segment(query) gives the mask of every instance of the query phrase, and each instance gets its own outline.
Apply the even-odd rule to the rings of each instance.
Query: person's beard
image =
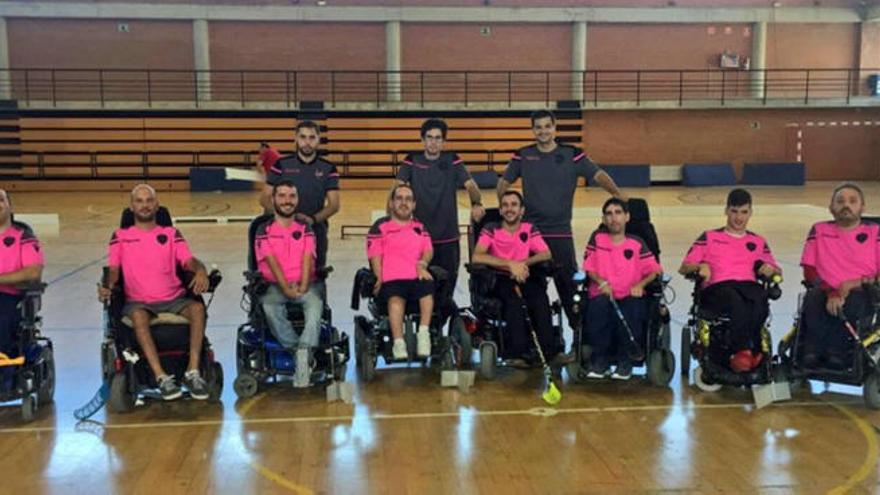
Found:
[[[144,213],[136,212],[135,214],[136,220],[140,222],[145,223],[153,222],[155,219],[155,212],[148,213]]]
[[[290,205],[280,205],[276,204],[274,207],[276,214],[284,218],[291,218],[295,215],[296,209],[295,207],[291,207],[288,211],[284,211],[285,207]]]

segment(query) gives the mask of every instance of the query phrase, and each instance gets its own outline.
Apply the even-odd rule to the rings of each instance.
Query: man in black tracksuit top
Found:
[[[525,205],[525,220],[533,224],[539,229],[550,249],[557,269],[554,275],[554,281],[570,325],[573,326],[574,318],[572,311],[574,288],[572,276],[578,270],[571,228],[573,197],[580,177],[594,181],[613,196],[625,199],[611,177],[594,163],[578,148],[556,142],[556,119],[552,112],[542,109],[531,115],[532,129],[536,138],[536,143],[522,148],[513,155],[497,188],[499,198],[516,180],[521,178]]]

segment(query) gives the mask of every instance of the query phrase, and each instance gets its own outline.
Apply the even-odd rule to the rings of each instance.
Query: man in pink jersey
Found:
[[[39,241],[27,225],[12,221],[12,202],[6,190],[0,189],[0,351],[10,357],[16,357],[15,337],[19,327],[21,314],[18,305],[21,301],[21,293],[14,285],[32,282],[40,282],[44,261]]]
[[[408,355],[403,336],[403,321],[407,301],[419,300],[420,322],[417,334],[417,354],[424,358],[431,354],[431,343],[429,329],[433,308],[434,281],[428,269],[433,253],[430,235],[422,223],[412,217],[416,203],[411,185],[399,184],[392,189],[389,209],[391,214],[378,220],[372,225],[367,237],[367,253],[373,273],[378,278],[373,292],[383,301],[387,301],[387,309],[393,340],[392,352],[394,359],[406,359]]]
[[[592,348],[589,378],[603,378],[609,373],[609,362],[613,357],[617,363],[612,378],[626,381],[631,377],[633,364],[626,350],[629,343],[629,338],[613,307],[611,298],[617,303],[639,346],[645,341],[645,322],[648,302],[644,299],[645,288],[662,272],[662,268],[643,240],[637,236],[626,234],[626,225],[630,218],[627,203],[618,198],[611,198],[603,204],[603,225],[591,235],[585,250],[583,268],[592,282],[589,287],[585,326],[587,330],[587,341]],[[613,345],[616,349],[616,356],[609,355]]]
[[[518,191],[508,190],[502,194],[500,202],[501,223],[490,223],[483,227],[477,242],[472,259],[474,263],[487,265],[504,272],[502,276],[496,277],[493,295],[502,301],[504,319],[506,323],[505,357],[511,365],[526,365],[529,358],[530,338],[522,308],[522,302],[513,287],[519,285],[544,355],[549,359],[554,359],[551,309],[546,291],[547,285],[546,275],[529,268],[552,259],[551,252],[537,228],[530,223],[522,221],[525,209],[522,195]]]
[[[725,345],[712,346],[719,364],[728,364],[733,371],[742,372],[754,369],[766,358],[761,351],[761,341],[760,332],[769,314],[769,306],[766,292],[758,282],[756,272],[767,279],[782,272],[764,238],[748,230],[747,225],[752,213],[752,197],[745,189],[734,189],[728,195],[726,209],[727,222],[724,228],[706,231],[694,242],[684,259],[679,271],[682,275],[697,274],[702,279],[701,298],[701,307],[706,310],[728,316],[730,320]]]
[[[159,204],[154,188],[141,183],[132,190],[130,208],[134,215],[134,225],[116,230],[109,243],[109,272],[105,287],[98,287],[99,300],[107,302],[113,288],[122,280],[126,300],[122,313],[131,319],[136,339],[156,378],[164,401],[181,397],[181,390],[173,378],[162,368],[150,330],[150,316],[167,312],[184,316],[190,323],[189,361],[184,381],[193,399],[206,400],[209,395],[207,383],[199,374],[199,361],[206,324],[206,312],[202,302],[188,297],[186,289],[177,275],[178,266],[195,274],[189,287],[196,296],[208,290],[209,283],[205,266],[192,255],[185,239],[177,229],[158,225],[155,219]]]
[[[808,368],[815,368],[823,365],[834,369],[844,369],[851,361],[848,350],[852,348],[852,341],[845,329],[842,319],[850,320],[854,324],[868,312],[870,305],[869,298],[862,289],[862,283],[876,278],[880,269],[880,237],[878,224],[865,221],[861,218],[865,206],[864,195],[860,187],[853,183],[844,183],[834,188],[829,209],[835,220],[820,222],[813,225],[808,235],[801,259],[805,280],[812,286],[804,298],[802,319],[803,365]]]
[[[297,352],[296,368],[294,376],[294,387],[301,388],[309,386],[311,349],[317,346],[319,341],[319,330],[323,307],[321,295],[315,287],[310,285],[313,279],[316,251],[315,237],[310,226],[294,218],[299,196],[297,190],[291,181],[283,180],[273,186],[274,220],[261,224],[257,229],[255,239],[255,252],[259,270],[266,281],[272,284],[262,297],[261,304],[271,331],[281,345],[294,351],[301,348],[307,352]],[[289,301],[302,305],[305,320],[302,335],[297,335],[287,314],[286,305]]]

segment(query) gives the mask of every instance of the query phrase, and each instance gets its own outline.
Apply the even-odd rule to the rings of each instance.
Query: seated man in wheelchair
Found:
[[[535,265],[551,261],[551,254],[539,231],[532,224],[522,221],[524,210],[523,198],[518,191],[508,190],[500,197],[500,213],[503,221],[484,226],[475,245],[472,262],[492,267],[503,273],[496,274],[491,295],[502,301],[502,313],[507,329],[504,348],[508,364],[526,367],[533,358],[531,342],[522,303],[523,298],[543,352],[549,361],[554,358],[556,346],[554,342],[551,308],[547,293],[547,274]],[[522,290],[516,291],[518,285]]]
[[[416,202],[412,188],[405,184],[398,184],[392,189],[389,207],[390,215],[377,220],[372,226],[367,236],[367,255],[376,281],[373,292],[379,299],[379,304],[387,303],[387,310],[393,342],[392,353],[394,359],[408,359],[408,354],[404,336],[404,319],[407,301],[418,301],[420,317],[417,335],[417,354],[421,357],[431,356],[431,338],[429,328],[432,320],[434,283],[428,267],[433,254],[430,236],[422,223],[414,219],[413,214]]]
[[[829,208],[834,220],[814,223],[807,237],[801,260],[805,280],[809,288],[803,301],[801,324],[803,348],[801,364],[804,368],[813,369],[821,367],[840,370],[847,368],[852,362],[852,345],[843,321],[852,321],[854,326],[872,310],[870,298],[862,284],[875,281],[880,270],[880,225],[861,219],[865,204],[863,191],[855,183],[843,183],[834,189]]]
[[[40,243],[32,231],[24,224],[12,220],[12,203],[6,190],[0,189],[0,261],[0,360],[17,357],[18,350],[15,340],[20,326],[21,312],[18,307],[22,300],[22,292],[15,286],[40,281],[44,262]]]
[[[204,264],[193,256],[183,235],[175,227],[157,225],[156,216],[159,206],[155,190],[150,185],[140,184],[131,191],[131,207],[135,222],[131,227],[116,229],[109,243],[109,269],[104,285],[98,287],[98,299],[106,304],[121,277],[125,299],[122,315],[130,317],[137,342],[156,378],[163,400],[174,400],[183,394],[174,378],[163,369],[150,328],[150,317],[162,313],[173,313],[185,317],[189,322],[190,337],[188,366],[184,376],[184,382],[192,397],[199,400],[209,399],[209,386],[199,372],[199,363],[206,325],[206,311],[203,302],[187,297],[187,291],[177,274],[177,268],[181,267],[195,275],[188,286],[194,295],[199,295],[209,290],[209,280]]]
[[[323,303],[320,291],[311,284],[315,270],[316,245],[315,238],[310,226],[294,218],[298,202],[297,188],[289,181],[280,181],[272,187],[272,197],[275,213],[274,220],[264,222],[256,229],[255,252],[259,270],[265,280],[271,284],[262,298],[261,303],[270,330],[281,345],[292,350],[297,356],[293,386],[299,388],[309,387],[311,371],[309,363],[312,351],[318,345]],[[305,320],[302,334],[298,336],[288,316],[287,307],[288,301],[302,305]]]
[[[663,272],[653,253],[642,239],[625,231],[630,218],[627,202],[612,197],[603,204],[603,225],[590,236],[585,252],[583,268],[592,283],[589,288],[586,312],[587,343],[591,346],[591,363],[588,378],[603,378],[609,373],[609,362],[613,360],[617,364],[611,378],[628,381],[632,374],[633,362],[627,350],[630,346],[641,346],[644,341],[648,304],[645,298],[645,288]],[[616,356],[609,355],[611,349],[616,349]],[[621,313],[626,322],[620,322]]]
[[[769,305],[767,292],[757,279],[758,275],[768,280],[775,275],[781,275],[781,270],[764,238],[746,229],[752,213],[752,199],[750,193],[743,189],[734,189],[728,194],[725,212],[728,220],[723,228],[703,232],[690,248],[679,270],[680,274],[701,279],[700,310],[729,317],[725,346],[713,346],[713,362],[728,366],[733,371],[739,373],[750,371],[758,367],[764,359],[770,359],[762,353],[761,331],[769,314]]]

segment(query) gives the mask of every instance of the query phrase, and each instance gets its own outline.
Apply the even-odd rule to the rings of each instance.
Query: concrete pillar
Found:
[[[11,99],[11,92],[12,79],[11,72],[7,69],[10,69],[9,52],[6,18],[0,17],[0,99]]]
[[[868,69],[880,69],[880,22],[862,22],[860,26],[859,67],[858,73],[853,74],[851,92],[852,96],[861,95],[870,95],[870,91],[867,84],[867,78],[876,71],[871,71]]]
[[[583,89],[584,79],[583,71],[586,71],[587,49],[587,23],[583,21],[579,22],[575,22],[572,27],[572,43],[571,50],[572,56],[571,65],[572,75],[571,98],[574,100],[581,101],[585,98]]]
[[[210,42],[208,21],[203,19],[194,19],[192,28],[193,34],[194,68],[197,71],[210,71],[211,67],[210,60]],[[196,79],[198,86],[198,96],[199,101],[211,101],[211,77],[209,72],[197,72]]]
[[[387,72],[385,80],[386,86],[386,97],[388,102],[399,102],[401,99],[401,78],[399,72],[401,69],[401,46],[400,21],[388,21],[385,27],[385,41],[386,65],[385,69]]]
[[[767,30],[767,22],[757,22],[752,24],[752,49],[750,65],[752,86],[751,97],[758,98],[764,98],[764,89],[765,73],[761,71],[766,70]]]

